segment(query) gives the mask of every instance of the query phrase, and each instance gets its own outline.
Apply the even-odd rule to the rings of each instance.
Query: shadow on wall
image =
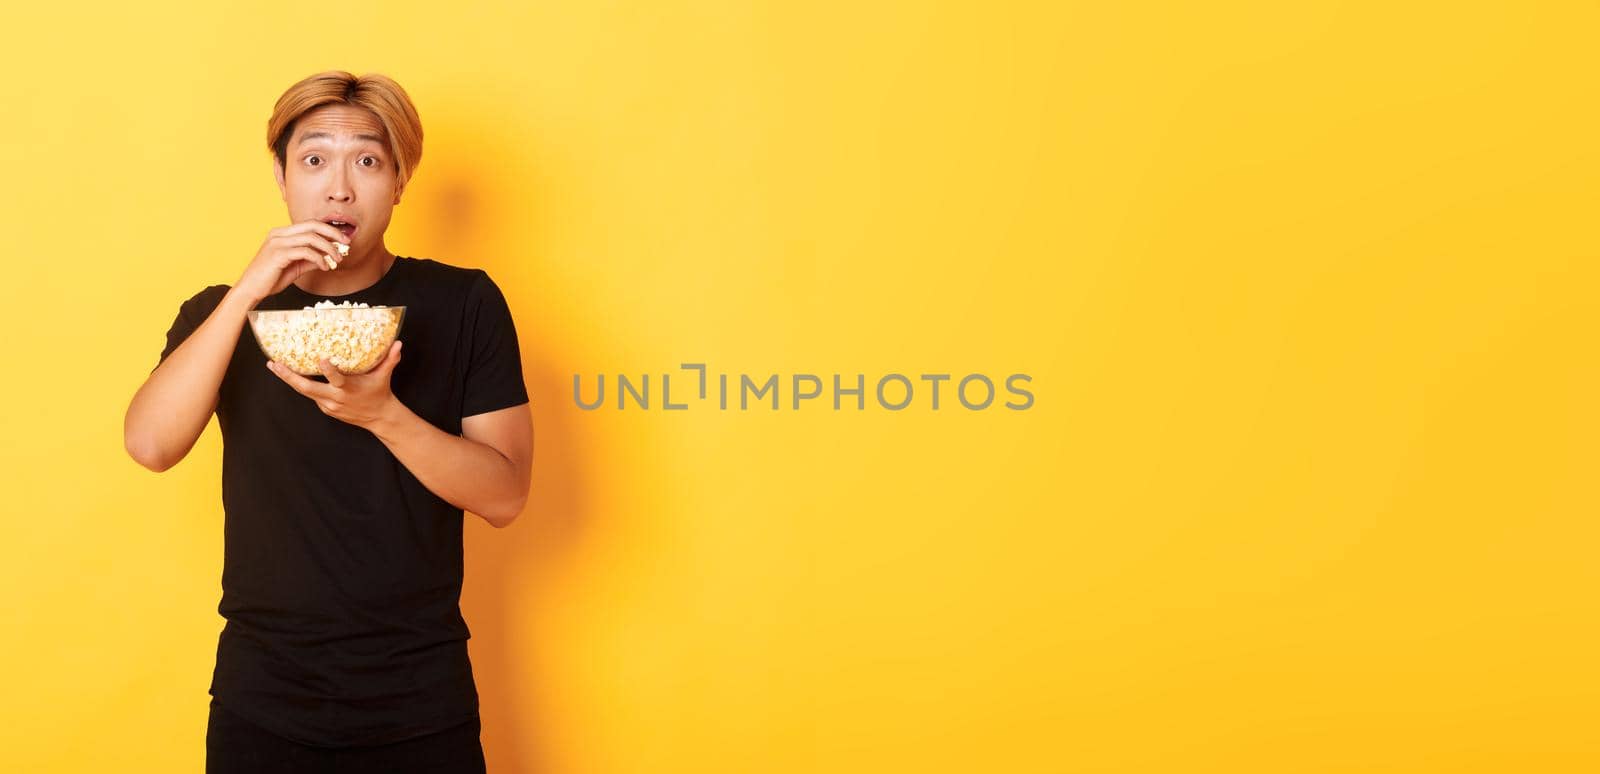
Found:
[[[529,231],[542,225],[526,195],[497,195],[492,176],[482,172],[503,147],[489,140],[457,144],[433,156],[429,175],[442,182],[431,185],[406,214],[430,254],[418,255],[451,264],[484,268],[499,283],[518,322],[518,337],[535,426],[535,450],[530,500],[517,522],[497,530],[472,513],[464,517],[465,581],[461,609],[472,633],[469,648],[480,698],[482,737],[489,770],[501,774],[532,774],[549,770],[545,759],[544,726],[534,708],[551,705],[547,697],[527,695],[555,682],[543,678],[539,641],[530,634],[562,586],[556,578],[589,522],[586,469],[576,429],[558,409],[568,376],[558,372],[554,353],[561,349],[547,331],[533,329],[522,312],[535,303],[527,289],[549,286],[537,279],[542,272],[542,258],[523,246],[537,243]],[[499,217],[501,207],[515,211],[515,217]]]

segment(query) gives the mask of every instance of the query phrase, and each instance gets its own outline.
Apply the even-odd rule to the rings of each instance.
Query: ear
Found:
[[[273,162],[274,174],[276,182],[280,190],[280,194],[284,202],[287,202],[287,195],[284,166],[274,157]]]

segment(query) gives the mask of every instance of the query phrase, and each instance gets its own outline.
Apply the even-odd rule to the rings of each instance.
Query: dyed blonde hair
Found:
[[[308,112],[327,105],[348,105],[365,109],[372,113],[384,127],[389,151],[394,160],[398,189],[403,189],[420,161],[423,135],[420,119],[409,97],[398,83],[383,74],[371,73],[358,77],[346,71],[326,71],[308,77],[293,85],[280,96],[268,121],[267,136],[268,146],[280,165],[287,169],[287,150],[297,121]]]

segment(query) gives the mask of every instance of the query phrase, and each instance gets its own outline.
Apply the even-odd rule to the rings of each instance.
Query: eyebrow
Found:
[[[302,144],[313,139],[333,139],[333,135],[326,132],[317,131],[301,135],[297,144]],[[376,135],[362,133],[362,134],[355,135],[356,139],[382,144],[382,138]]]

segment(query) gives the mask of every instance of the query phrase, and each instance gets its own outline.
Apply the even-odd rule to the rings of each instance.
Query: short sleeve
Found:
[[[466,324],[470,339],[462,415],[467,417],[529,403],[529,399],[524,381],[517,334],[509,307],[503,294],[487,273],[479,270],[471,283],[466,304]]]
[[[182,303],[174,320],[167,333],[166,345],[160,354],[156,366],[151,369],[153,373],[210,315],[220,303],[231,286],[225,285],[214,285],[206,288]]]

